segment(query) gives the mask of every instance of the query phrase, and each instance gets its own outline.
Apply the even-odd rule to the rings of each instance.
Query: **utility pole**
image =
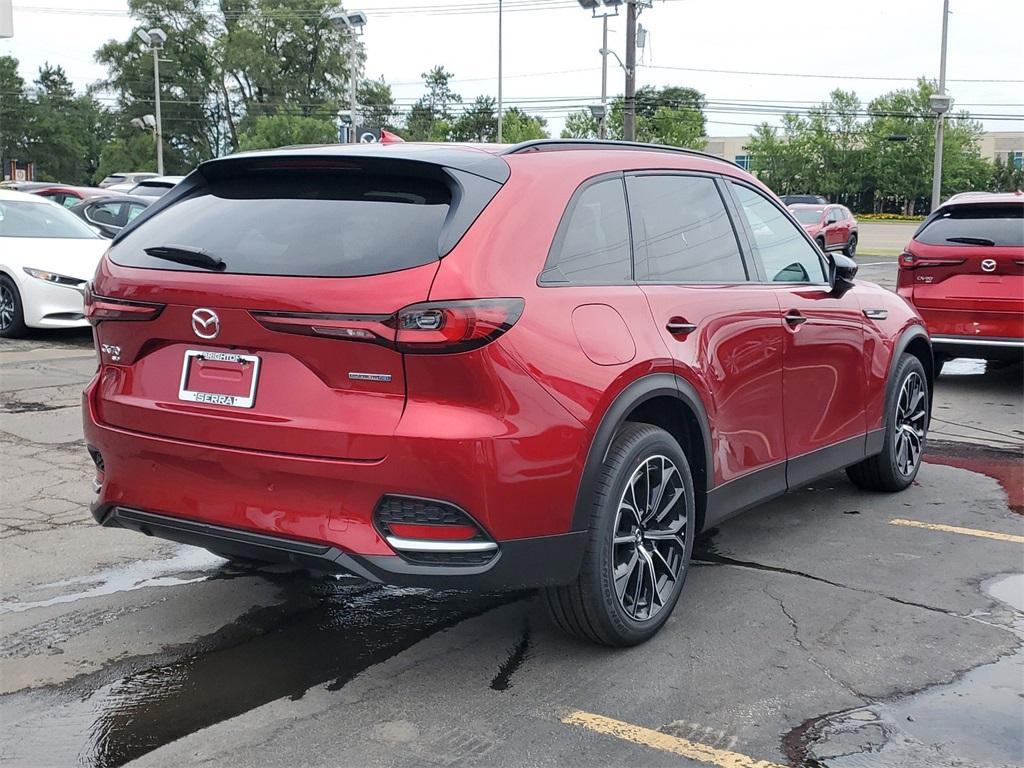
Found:
[[[502,143],[503,139],[503,92],[502,88],[503,84],[502,77],[502,44],[503,40],[502,29],[502,0],[498,0],[498,80],[497,117],[497,134],[496,139],[497,143]]]
[[[626,50],[625,73],[624,111],[623,120],[623,140],[628,141],[635,141],[636,87],[636,34],[637,12],[637,0],[627,0],[626,17]]]
[[[934,158],[932,191],[931,198],[931,210],[935,210],[940,205],[942,176],[944,129],[944,117],[950,106],[950,100],[945,91],[946,76],[947,40],[949,9],[949,0],[944,0],[943,9],[940,66],[938,94],[931,99],[931,106],[936,115],[935,153]]]
[[[608,15],[607,13],[602,16],[603,23],[602,62],[602,78],[601,95],[602,115],[599,126],[599,138],[603,140],[607,138],[608,113],[607,104],[608,59]]]
[[[149,30],[139,30],[135,33],[141,41],[149,46],[153,56],[155,99],[155,123],[154,130],[156,142],[157,158],[157,175],[164,175],[160,85],[159,68],[159,57],[167,38],[167,34],[157,27]]]

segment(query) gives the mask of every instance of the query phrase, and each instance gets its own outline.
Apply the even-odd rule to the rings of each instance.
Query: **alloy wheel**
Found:
[[[15,299],[12,288],[4,284],[0,284],[0,330],[6,330],[13,324],[15,313]]]
[[[634,470],[623,492],[617,509],[612,545],[612,564],[614,589],[620,605],[627,615],[637,621],[646,621],[657,615],[670,601],[672,594],[682,577],[686,559],[687,511],[683,480],[676,465],[662,454],[648,458]]]
[[[927,400],[924,381],[918,372],[912,371],[903,381],[897,401],[895,420],[894,451],[897,468],[905,477],[910,475],[920,462],[925,434]]]

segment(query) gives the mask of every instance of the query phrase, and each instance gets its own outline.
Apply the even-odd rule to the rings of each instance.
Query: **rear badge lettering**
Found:
[[[392,374],[375,373],[353,372],[349,372],[347,377],[351,380],[382,382],[388,382],[392,381]]]

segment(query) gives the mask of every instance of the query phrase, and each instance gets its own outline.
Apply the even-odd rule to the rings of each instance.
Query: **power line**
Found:
[[[906,82],[915,82],[920,78],[914,77],[880,76],[809,73],[777,72],[721,69],[659,65],[641,64],[644,68],[733,75],[824,79],[837,80],[860,80]],[[1009,84],[1024,83],[1024,79],[999,79],[995,78],[975,79],[951,79],[947,82],[972,83],[1004,83]]]

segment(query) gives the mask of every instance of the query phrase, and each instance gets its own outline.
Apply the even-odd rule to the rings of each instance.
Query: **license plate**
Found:
[[[179,399],[198,403],[243,408],[253,407],[260,362],[259,356],[198,350],[186,350],[183,365],[179,391]]]

